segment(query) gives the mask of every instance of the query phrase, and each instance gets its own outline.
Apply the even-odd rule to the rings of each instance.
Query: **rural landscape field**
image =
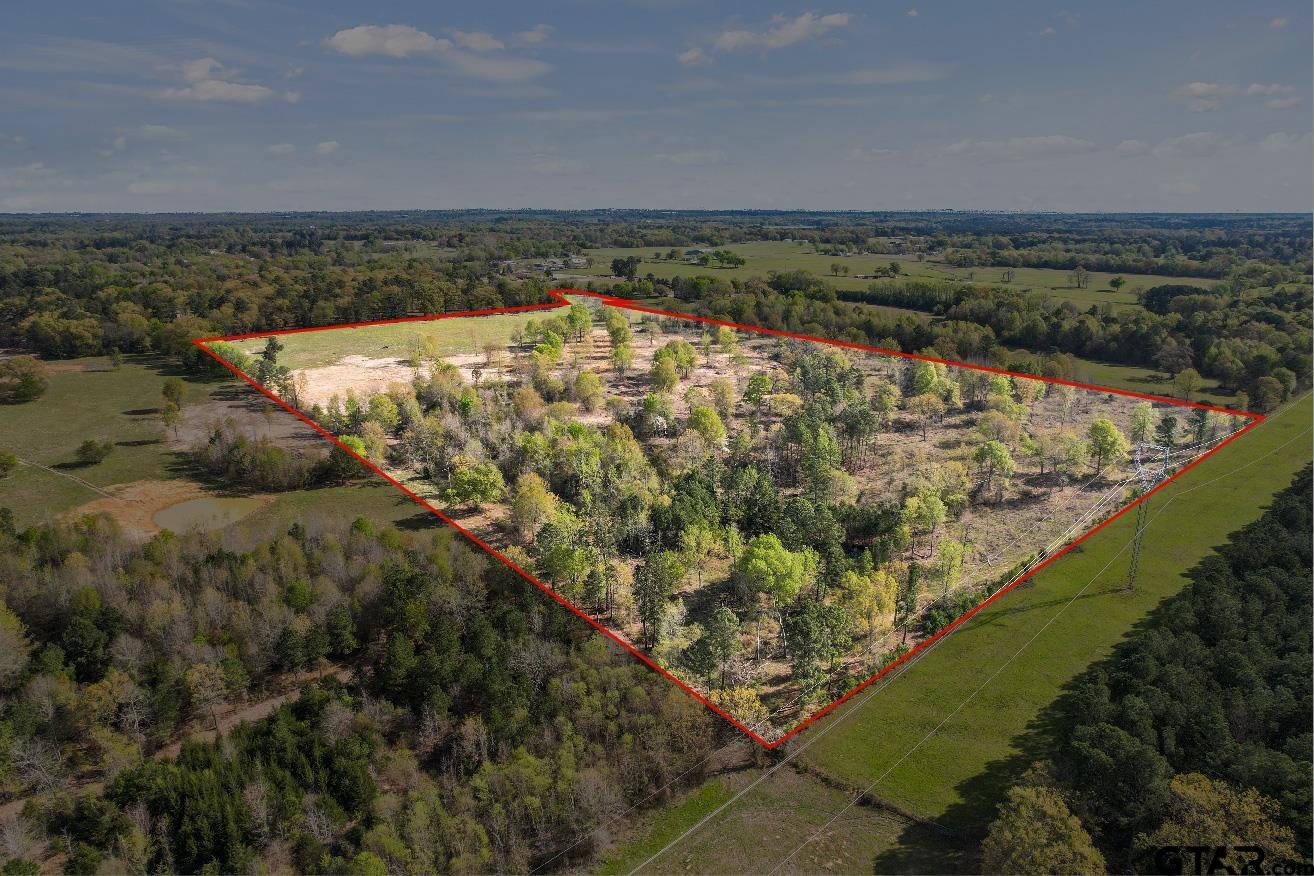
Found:
[[[0,876],[35,874],[1027,874],[1314,873],[1314,107],[1314,17],[1307,2],[822,6],[709,3],[181,3],[69,1],[10,9],[0,46]]]
[[[1151,489],[1232,438],[1250,421],[1241,415],[965,366],[777,336],[625,308],[625,301],[564,294],[560,309],[387,324],[204,343],[221,361],[273,392],[479,539],[536,572],[545,585],[679,679],[764,745],[775,742]]]

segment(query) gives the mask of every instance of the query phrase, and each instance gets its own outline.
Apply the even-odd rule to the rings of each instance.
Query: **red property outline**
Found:
[[[643,306],[627,299],[579,289],[561,288],[548,290],[553,302],[321,326],[284,329],[194,339],[192,343],[225,368],[323,436],[549,596],[766,749],[774,749],[943,637],[1094,535],[1266,419],[1263,415],[1139,392],[1013,372],[997,368],[878,348],[853,342],[830,339]],[[1117,511],[923,641],[824,708],[804,720],[772,742],[764,739],[613,631],[601,624],[522,567],[452,519],[371,461],[352,450],[338,438],[205,345],[210,343],[333,330],[553,309],[570,305],[566,295],[587,296],[621,309],[892,356],[1017,377],[1185,407],[1208,410],[1246,418],[1251,421],[1132,502]]]

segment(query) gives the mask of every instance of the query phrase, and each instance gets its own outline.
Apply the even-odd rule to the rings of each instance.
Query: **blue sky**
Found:
[[[549,3],[315,2],[216,0],[21,2],[9,5],[0,39],[0,211],[103,211],[603,207],[700,208],[1310,211],[1311,205],[1311,5],[1307,2],[1002,3],[942,2],[789,4],[590,0]]]

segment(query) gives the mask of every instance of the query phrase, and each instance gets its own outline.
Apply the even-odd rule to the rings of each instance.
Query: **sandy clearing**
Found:
[[[373,358],[350,354],[332,365],[297,370],[292,373],[299,383],[303,378],[306,389],[301,403],[307,408],[317,405],[326,406],[333,396],[338,396],[341,401],[350,391],[361,397],[385,391],[395,383],[409,384],[419,371],[400,357]]]
[[[349,355],[330,365],[293,371],[294,378],[304,381],[303,403],[307,408],[317,405],[326,406],[335,394],[341,401],[350,391],[362,398],[387,390],[395,384],[410,384],[416,377],[427,372],[427,367],[416,368],[402,357],[373,358],[359,355]],[[476,383],[474,371],[479,370],[480,382],[505,380],[511,376],[514,369],[509,365],[488,367],[482,352],[444,356],[440,360],[456,367],[460,373],[462,381],[469,384]]]

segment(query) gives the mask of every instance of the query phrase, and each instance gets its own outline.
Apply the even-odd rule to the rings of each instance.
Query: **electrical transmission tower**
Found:
[[[1125,591],[1133,591],[1137,577],[1142,546],[1143,533],[1148,522],[1149,491],[1164,478],[1169,467],[1170,448],[1162,446],[1142,443],[1136,445],[1134,452],[1134,460],[1137,476],[1140,481],[1143,499],[1137,506],[1136,526],[1132,544],[1132,554]]]

